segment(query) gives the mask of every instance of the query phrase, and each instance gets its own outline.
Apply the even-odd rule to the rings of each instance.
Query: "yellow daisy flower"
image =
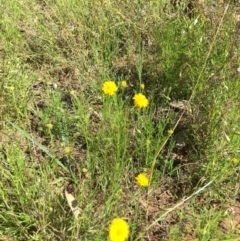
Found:
[[[54,126],[50,123],[46,124],[46,126],[48,129],[52,129],[53,127]]]
[[[121,83],[121,86],[125,88],[126,86],[127,88],[127,81],[123,80]]]
[[[102,92],[103,90],[104,94],[112,96],[113,95],[117,92],[118,88],[114,81],[107,81],[103,84],[102,88]]]
[[[71,148],[69,147],[65,147],[64,151],[65,151],[66,154],[69,154],[71,152]]]
[[[109,237],[110,241],[124,241],[128,238],[129,234],[129,227],[127,222],[121,218],[116,218],[114,219],[113,219],[109,227]]]
[[[234,164],[237,164],[238,162],[238,160],[235,156],[232,160]]]
[[[145,173],[141,173],[135,178],[138,185],[144,187],[150,186],[149,185],[149,180],[146,174]]]
[[[139,108],[144,108],[148,106],[149,102],[145,95],[144,95],[140,93],[139,94],[135,94],[133,98],[134,102],[134,105]]]
[[[70,93],[71,95],[75,95],[77,93],[73,90],[71,90]]]

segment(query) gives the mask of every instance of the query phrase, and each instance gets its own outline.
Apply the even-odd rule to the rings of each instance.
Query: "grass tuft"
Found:
[[[239,240],[239,145],[239,92],[240,88],[239,61],[239,7],[237,2],[213,1],[130,1],[68,1],[10,0],[1,4],[0,9],[1,44],[0,93],[0,240],[112,240]]]

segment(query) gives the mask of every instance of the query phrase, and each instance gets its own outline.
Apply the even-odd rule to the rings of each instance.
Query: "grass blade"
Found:
[[[24,136],[30,141],[32,142],[46,154],[51,158],[60,166],[66,171],[69,172],[69,171],[56,157],[49,152],[47,148],[38,142],[29,134],[24,130],[19,127],[19,126],[7,119],[6,120],[7,122],[16,129]]]

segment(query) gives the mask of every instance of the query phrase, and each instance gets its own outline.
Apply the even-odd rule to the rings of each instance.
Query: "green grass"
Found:
[[[234,224],[239,218],[240,212],[231,213],[230,208],[239,207],[239,148],[240,144],[239,109],[240,74],[237,70],[240,62],[239,29],[233,15],[236,8],[234,3],[213,5],[214,1],[209,1],[204,5],[192,0],[192,13],[186,12],[187,0],[175,6],[165,1],[73,1],[1,0],[0,15],[0,79],[0,240],[97,240],[108,240],[108,228],[111,220],[117,217],[125,218],[130,227],[129,240],[239,240],[239,227]],[[77,199],[80,215],[75,219],[64,194],[65,188]],[[148,108],[139,109],[133,104],[132,96],[141,92],[149,99]],[[102,84],[108,80],[113,80],[118,86],[118,92],[113,96],[103,95]],[[151,184],[146,188],[137,186],[135,178],[140,173],[146,173]],[[184,110],[172,107],[173,101],[188,102]],[[185,146],[181,149],[179,138],[184,137]],[[125,88],[121,86],[121,80],[126,80],[129,85]],[[65,153],[65,147],[70,147],[70,153]],[[141,84],[145,85],[144,89],[139,88]],[[209,13],[214,8],[214,15]],[[52,124],[52,129],[46,126]],[[223,223],[229,223],[228,228]]]

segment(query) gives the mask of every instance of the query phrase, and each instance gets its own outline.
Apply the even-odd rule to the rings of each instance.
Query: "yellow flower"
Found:
[[[145,85],[144,84],[140,84],[140,88],[143,89],[145,88]]]
[[[128,238],[129,234],[129,227],[127,222],[121,218],[117,218],[113,219],[110,225],[109,230],[109,237],[110,241],[124,241]]]
[[[123,80],[121,83],[122,87],[125,87],[123,88],[127,87],[127,81]]]
[[[87,173],[88,170],[86,168],[82,168],[82,172],[85,173]]]
[[[171,135],[175,132],[171,129],[169,129],[168,132],[169,135]]]
[[[135,106],[140,108],[144,108],[148,106],[149,102],[145,95],[144,95],[140,93],[139,94],[135,94],[133,98],[134,102],[134,104]]]
[[[46,124],[46,126],[48,129],[52,129],[53,127],[54,126],[50,123]]]
[[[71,152],[71,148],[69,147],[65,147],[64,151],[65,151],[66,154],[69,154]]]
[[[107,81],[103,84],[102,89],[104,93],[104,94],[112,96],[113,95],[117,92],[118,88],[114,81]]]
[[[75,95],[75,91],[73,90],[71,90],[70,93],[71,95]]]
[[[233,158],[232,160],[234,164],[237,164],[238,163],[238,159],[237,158]]]
[[[14,89],[14,86],[6,86],[4,87],[10,90],[10,91],[14,91],[15,87]]]
[[[135,178],[138,185],[141,186],[145,187],[149,186],[149,181],[147,175],[145,173],[141,173]]]

